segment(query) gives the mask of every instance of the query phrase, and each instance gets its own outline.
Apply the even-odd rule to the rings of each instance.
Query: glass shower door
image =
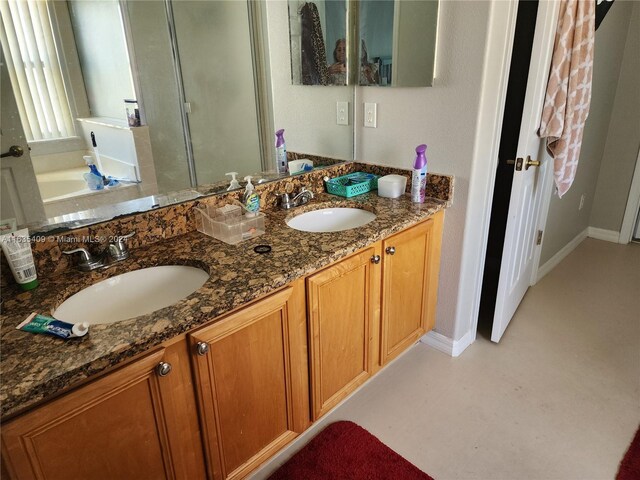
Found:
[[[193,156],[198,184],[209,184],[223,179],[225,172],[238,172],[243,175],[263,170],[261,161],[256,92],[250,34],[248,3],[241,1],[183,1],[172,2],[173,13],[191,141]]]

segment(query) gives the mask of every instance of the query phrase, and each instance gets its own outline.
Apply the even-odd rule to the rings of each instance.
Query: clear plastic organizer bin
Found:
[[[265,216],[261,213],[251,217],[242,214],[240,207],[228,206],[221,208],[215,208],[207,206],[196,207],[196,228],[200,232],[213,237],[229,244],[236,244],[240,242],[260,235],[265,232]]]

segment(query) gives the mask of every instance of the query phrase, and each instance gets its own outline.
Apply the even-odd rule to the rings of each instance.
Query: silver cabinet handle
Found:
[[[381,260],[381,259],[380,255],[373,255],[371,258],[371,262],[374,264],[379,264]]]
[[[157,365],[156,369],[156,373],[161,377],[167,376],[170,372],[171,372],[172,368],[171,364],[167,362],[161,362]]]
[[[386,253],[390,255],[394,255],[396,251],[395,247],[391,246],[385,249]]]
[[[207,354],[209,350],[209,344],[205,342],[198,342],[196,346],[196,352],[199,356],[203,356]]]

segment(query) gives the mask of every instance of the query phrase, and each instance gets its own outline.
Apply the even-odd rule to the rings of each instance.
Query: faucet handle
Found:
[[[281,193],[279,194],[274,194],[278,197],[278,202],[283,209],[287,209],[291,208],[292,204],[289,193]]]
[[[312,199],[314,198],[314,195],[312,191],[307,189],[305,186],[302,186],[300,191],[299,194],[301,194],[305,192],[309,194],[309,198]]]
[[[125,240],[131,238],[135,233],[135,231],[125,235],[116,237],[114,241],[110,243],[107,248],[109,255],[114,261],[123,260],[129,257],[129,251]]]
[[[302,186],[300,192],[293,198],[291,202],[292,202],[293,206],[298,206],[303,205],[309,202],[312,198],[313,200],[314,196],[313,191],[307,190],[305,186]]]
[[[61,252],[66,255],[71,255],[75,253],[79,253],[80,254],[78,262],[76,264],[77,268],[82,271],[90,271],[95,269],[103,265],[103,262],[101,258],[95,258],[89,251],[84,248],[78,248]]]

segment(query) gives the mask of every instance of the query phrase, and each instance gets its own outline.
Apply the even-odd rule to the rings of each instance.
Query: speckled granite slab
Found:
[[[194,208],[204,204],[218,207],[240,199],[243,191],[237,190],[228,193],[213,195],[174,205],[120,217],[109,221],[67,231],[37,236],[32,245],[35,263],[39,278],[45,278],[72,270],[72,258],[62,254],[62,251],[83,247],[95,253],[104,247],[105,239],[137,232],[128,242],[130,249],[134,249],[196,230]],[[323,176],[335,177],[356,171],[364,171],[381,175],[393,173],[410,177],[411,171],[356,162],[343,162],[335,165],[327,165],[320,170],[284,178],[278,181],[257,185],[256,190],[261,196],[261,210],[268,211],[276,208],[277,193],[297,191],[303,186],[315,193],[324,192]],[[427,196],[445,201],[449,207],[453,197],[453,177],[446,175],[428,174]],[[0,285],[11,288],[14,282],[3,254],[1,256]],[[329,163],[338,160],[306,155],[315,161]],[[410,180],[406,185],[409,192]],[[299,156],[304,154],[293,154]]]
[[[373,192],[349,200],[321,193],[308,205],[289,211],[267,210],[266,234],[233,246],[216,240],[191,229],[190,206],[180,204],[163,221],[169,233],[162,230],[162,225],[147,229],[140,227],[140,217],[144,222],[145,214],[119,220],[119,232],[125,233],[129,227],[154,240],[133,249],[129,259],[105,271],[84,273],[66,268],[53,275],[40,275],[40,287],[32,291],[5,297],[2,312],[0,369],[2,376],[0,387],[1,416],[5,419],[83,380],[180,334],[192,330],[233,309],[272,291],[413,224],[446,207],[452,198],[430,198],[422,205],[412,204],[406,195],[398,199],[380,198]],[[66,341],[45,335],[37,335],[15,330],[15,326],[33,311],[48,314],[71,295],[96,282],[132,270],[165,264],[185,264],[197,266],[209,272],[210,278],[201,289],[174,305],[144,316],[114,324],[92,326],[87,337]],[[307,233],[294,230],[285,225],[286,217],[311,209],[322,208],[329,205],[359,207],[377,212],[377,219],[362,227],[338,233]],[[258,244],[269,244],[273,248],[269,254],[256,254],[252,248]],[[95,234],[101,231],[99,225],[92,227]],[[299,177],[291,177],[290,182],[297,183]],[[211,197],[206,201],[217,201],[217,197]],[[272,189],[283,187],[269,184]],[[55,255],[50,259],[55,265]],[[81,235],[75,231],[69,235]]]

